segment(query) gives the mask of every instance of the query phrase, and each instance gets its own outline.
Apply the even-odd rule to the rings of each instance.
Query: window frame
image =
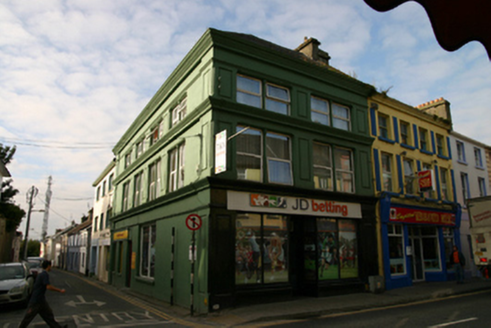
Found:
[[[387,115],[382,113],[378,113],[377,119],[378,125],[378,136],[384,139],[390,139],[391,137],[390,121],[390,117]]]
[[[469,189],[469,185],[468,174],[464,172],[462,172],[460,173],[461,181],[461,189],[463,198],[463,202],[466,207],[466,201],[470,198]]]
[[[463,142],[458,140],[456,140],[457,158],[458,161],[464,163],[466,163],[465,148],[465,146]]]
[[[173,127],[176,125],[186,117],[187,113],[187,97],[186,97],[180,101],[179,102],[172,110],[171,113],[171,127]]]
[[[480,148],[476,147],[474,147],[474,152],[475,166],[478,168],[483,168],[482,153]]]
[[[409,146],[412,146],[413,142],[412,144],[411,126],[410,123],[401,120],[399,124],[400,128],[400,132],[401,144]]]
[[[349,106],[343,105],[332,101],[331,106],[331,110],[332,122],[331,126],[338,129],[346,131],[351,131],[351,110]],[[347,118],[336,115],[335,111],[335,107],[337,107],[345,110],[347,114]],[[343,128],[336,125],[336,122],[342,122],[346,124],[348,128]]]
[[[157,235],[156,228],[156,223],[152,223],[147,225],[141,226],[140,233],[140,255],[139,276],[143,278],[150,279],[155,279],[155,262],[156,264],[155,258],[152,253],[152,248],[154,253],[156,250],[156,233]],[[149,240],[148,239],[147,260],[147,265],[146,269],[148,272],[148,274],[144,274],[144,266],[145,256],[144,252],[145,236],[144,236],[146,228],[149,228],[148,234]],[[153,265],[153,272],[152,269],[152,263]],[[155,237],[155,240],[152,239]]]
[[[266,93],[265,91],[264,109],[270,111],[280,114],[286,115],[290,115],[291,101],[291,96],[289,88],[272,83],[266,81],[265,85]],[[286,111],[285,113],[281,112],[271,109],[268,105],[268,101],[285,105],[286,107]],[[270,87],[273,88],[282,90],[286,91],[287,97],[287,99],[280,98],[273,95],[270,95]]]
[[[335,170],[335,174],[334,178],[335,184],[335,189],[337,192],[352,193],[356,192],[355,184],[356,185],[355,175],[354,162],[354,154],[353,150],[347,148],[339,147],[334,147],[333,156],[333,163]],[[350,171],[343,168],[338,168],[337,161],[337,152],[341,151],[346,151],[349,153]],[[351,177],[351,181],[352,191],[347,191],[340,187],[345,184],[341,183],[338,185],[338,174],[344,175],[342,174],[349,174]],[[343,181],[344,179],[340,180]]]
[[[160,158],[149,165],[148,173],[149,171],[148,180],[148,201],[152,201],[160,196],[159,190],[160,191],[160,183],[161,177],[160,178],[161,171],[160,173],[161,167],[161,162]]]
[[[263,131],[259,129],[237,125],[236,128],[236,133],[240,133],[236,138],[236,160],[235,165],[236,163],[237,179],[240,180],[245,180],[252,181],[263,182],[263,172],[264,172],[263,168],[264,144]],[[259,161],[260,170],[259,177],[259,181],[252,179],[247,179],[247,174],[241,177],[238,169],[237,168],[239,160],[238,161],[238,156],[250,157],[251,158]],[[247,131],[253,131],[259,134],[260,139],[259,144],[260,149],[259,150],[259,154],[245,152],[237,150],[241,147],[237,144],[241,141],[240,135],[249,133]],[[241,131],[246,130],[243,132]]]
[[[429,145],[429,137],[428,130],[422,127],[420,127],[418,128],[419,136],[419,146],[420,150],[425,152],[429,152],[431,151]]]
[[[486,179],[482,177],[478,177],[479,194],[481,198],[487,196]]]
[[[173,148],[169,153],[169,183],[168,187],[170,192],[176,191],[184,186],[184,177],[185,159],[184,155],[185,151],[185,144],[184,142]]]
[[[123,186],[122,195],[122,211],[125,211],[129,209],[129,195],[130,185],[130,181],[126,181],[122,186]]]
[[[403,176],[404,194],[413,195],[417,194],[415,189],[416,189],[414,185],[415,177],[414,160],[409,158],[403,158]],[[411,170],[411,174],[406,174],[406,167],[405,163],[408,163]],[[412,192],[408,192],[408,186],[410,186]]]
[[[321,124],[327,126],[331,126],[331,107],[330,102],[326,99],[319,97],[311,95],[310,107],[311,111],[311,121],[315,123]],[[318,109],[314,108],[313,107],[312,102],[314,98],[317,102],[318,101],[326,103],[327,111],[328,112],[324,112]],[[325,116],[327,120],[327,124],[322,123],[321,121],[313,120],[313,116],[312,113],[314,113],[317,115],[323,115]]]
[[[259,79],[254,78],[241,74],[237,74],[236,77],[236,101],[239,103],[253,107],[258,108],[263,108],[262,81]],[[259,93],[257,94],[248,90],[242,89],[239,88],[239,84],[238,79],[240,78],[246,79],[248,80],[257,82],[259,85]],[[237,95],[238,93],[246,94],[244,95],[255,97],[259,100],[259,106],[255,106],[254,104],[239,101]]]
[[[136,207],[142,205],[143,201],[143,171],[141,171],[136,174],[135,173],[134,179],[133,190],[134,188],[133,197],[133,207]]]
[[[381,162],[380,168],[381,170],[381,181],[382,189],[383,191],[392,192],[394,191],[394,169],[393,171],[394,164],[393,166],[394,161],[393,158],[394,158],[393,154],[388,153],[384,152],[381,152],[380,160]],[[385,168],[386,167],[385,163],[388,163],[389,168],[388,172]],[[386,184],[390,186],[390,188],[386,188]],[[384,161],[384,157],[388,158],[386,159],[388,160]]]
[[[271,183],[285,185],[293,185],[294,181],[292,163],[292,138],[286,135],[274,132],[266,132],[265,138],[265,156],[267,168],[268,182]],[[268,155],[268,136],[274,136],[282,138],[286,138],[288,143],[288,152],[289,160],[278,157],[273,157]],[[288,183],[276,182],[272,182],[272,178],[271,175],[272,171],[270,169],[270,161],[285,163],[287,163],[289,167],[289,178],[290,182]]]
[[[435,137],[436,139],[437,155],[444,157],[448,156],[447,155],[447,153],[445,145],[445,137],[442,135],[438,134],[437,133]]]
[[[442,167],[440,167],[440,190],[441,200],[446,201],[450,200],[449,199],[449,189],[448,180],[449,182],[448,175],[448,171],[446,168]]]
[[[334,190],[334,186],[333,163],[333,154],[331,145],[326,144],[318,142],[313,142],[313,157],[312,161],[313,165],[313,169],[314,187],[317,189],[332,191]],[[329,162],[328,165],[322,165],[325,163],[316,163],[315,149],[317,147],[325,147],[327,150]],[[327,180],[327,184],[325,188],[322,187],[321,179],[319,176],[318,179],[319,183],[317,184],[320,186],[316,186],[316,174],[315,176],[316,169],[321,170],[325,170],[329,173],[330,179]]]

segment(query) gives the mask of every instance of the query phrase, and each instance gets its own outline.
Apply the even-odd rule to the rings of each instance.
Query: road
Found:
[[[469,328],[491,327],[489,311],[491,303],[491,290],[486,291],[457,296],[436,301],[428,301],[415,303],[408,305],[404,305],[389,307],[377,310],[373,309],[345,314],[338,314],[325,316],[318,318],[306,320],[301,320],[288,323],[267,324],[261,325],[262,327],[269,326],[295,328],[293,327],[319,327],[374,328],[385,327],[398,328],[421,327],[438,328],[442,327]]]
[[[136,327],[140,326],[151,327],[160,327],[164,325],[169,328],[189,326],[186,322],[173,318],[154,307],[150,306],[142,301],[114,292],[109,289],[103,289],[96,283],[90,280],[79,277],[78,275],[59,270],[51,270],[50,275],[50,283],[56,287],[67,289],[65,294],[50,291],[46,291],[46,297],[54,312],[57,321],[62,325],[66,324],[70,327]],[[5,306],[0,309],[0,328],[6,328],[17,327],[25,313],[25,309],[18,306]],[[41,317],[37,316],[28,327],[47,327]]]

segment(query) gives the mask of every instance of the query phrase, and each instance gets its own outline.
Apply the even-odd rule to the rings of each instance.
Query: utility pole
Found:
[[[49,214],[50,202],[52,194],[51,190],[52,178],[53,177],[49,176],[48,181],[48,185],[46,193],[45,207],[43,220],[42,231],[42,242],[44,242],[46,238],[47,234],[48,224]]]
[[[30,222],[31,211],[33,206],[33,198],[37,197],[38,189],[34,186],[32,186],[29,190],[26,195],[27,197],[27,201],[29,205],[27,217],[26,229],[24,245],[23,260],[27,259],[28,239],[28,234],[29,230]]]

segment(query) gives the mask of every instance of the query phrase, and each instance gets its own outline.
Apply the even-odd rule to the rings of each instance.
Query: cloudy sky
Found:
[[[332,58],[330,64],[347,73],[354,73],[361,81],[375,85],[380,90],[390,89],[389,95],[412,106],[442,97],[450,101],[455,131],[491,146],[491,115],[491,64],[481,43],[471,42],[455,52],[447,52],[438,45],[423,7],[412,1],[386,13],[378,13],[367,6],[363,0],[247,0],[36,0],[30,1],[0,0],[0,144],[18,146],[14,160],[8,167],[14,179],[13,184],[20,192],[16,202],[27,211],[26,193],[31,186],[37,187],[39,192],[34,209],[43,209],[48,177],[53,178],[51,207],[48,234],[66,226],[73,220],[79,221],[92,205],[94,193],[92,184],[113,157],[112,148],[152,96],[208,27],[251,34],[291,49],[296,48],[305,36],[317,38]],[[43,213],[33,212],[29,237],[38,238],[41,234]],[[20,230],[25,232],[24,220]]]

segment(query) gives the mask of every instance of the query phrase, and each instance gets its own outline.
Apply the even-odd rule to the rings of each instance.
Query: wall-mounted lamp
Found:
[[[405,156],[408,154],[406,153],[408,152],[404,151],[400,153],[400,156]]]

